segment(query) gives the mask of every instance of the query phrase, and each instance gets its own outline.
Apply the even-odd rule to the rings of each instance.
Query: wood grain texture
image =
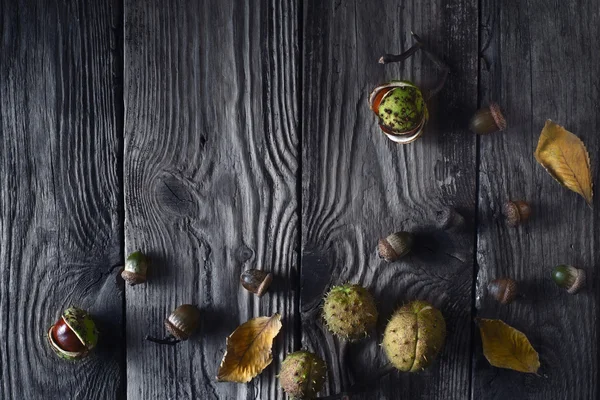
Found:
[[[130,0],[125,5],[125,151],[126,253],[141,249],[152,257],[147,284],[126,289],[128,399],[282,399],[276,377],[283,355],[297,348],[296,332],[298,219],[296,184],[298,140],[297,134],[298,112],[296,85],[298,58],[296,5],[288,1],[241,2],[237,1],[185,1],[175,2]],[[284,329],[276,339],[274,362],[249,385],[215,382],[218,368],[225,349],[225,339],[237,326],[251,318],[281,312]],[[174,346],[159,346],[142,340],[147,333],[158,335],[164,332],[163,319],[180,303],[198,304],[202,313],[201,331],[187,342]],[[276,275],[270,291],[260,299],[245,291],[238,282],[241,271],[251,267],[269,270]]]
[[[119,146],[122,122],[117,28],[120,14],[120,1],[8,1],[0,1],[0,237],[0,399],[118,399],[123,391],[121,382],[122,350],[122,297],[110,268],[121,260],[120,154]],[[96,353],[78,363],[69,363],[55,356],[45,339],[48,329],[60,316],[63,310],[73,304],[90,311],[102,334]]]
[[[405,302],[416,299],[428,300],[441,309],[448,325],[447,343],[437,362],[429,370],[416,374],[393,373],[373,386],[363,399],[433,399],[464,398],[469,397],[471,317],[474,247],[473,220],[475,205],[475,137],[466,130],[469,115],[477,108],[477,1],[467,0],[420,2],[380,1],[375,7],[370,1],[306,1],[304,7],[302,185],[302,286],[303,344],[321,354],[329,365],[328,394],[346,390],[354,382],[359,382],[387,361],[379,346],[385,325],[394,309]],[[411,79],[424,87],[432,87],[439,74],[421,52],[402,66],[377,64],[380,55],[406,50],[411,45],[410,30],[419,33],[435,52],[447,61],[452,72],[445,89],[429,103],[432,118],[425,134],[413,144],[402,146],[386,140],[366,102],[369,94],[376,85],[392,79]],[[361,283],[371,290],[379,304],[380,316],[377,331],[369,339],[346,347],[327,333],[319,317],[322,298],[329,286],[346,282]],[[417,243],[412,254],[397,263],[388,264],[378,259],[375,250],[378,238],[399,230],[408,230],[416,233]],[[469,219],[469,228],[461,234],[449,235],[433,228],[434,214],[443,206],[455,206]]]
[[[538,1],[521,2],[486,0],[482,2],[482,36],[481,97],[484,103],[495,99],[504,109],[509,128],[503,133],[480,138],[481,154],[479,208],[477,302],[478,316],[500,318],[525,333],[540,356],[541,368],[537,376],[492,368],[482,355],[480,345],[475,345],[472,399],[596,399],[598,395],[598,303],[596,265],[598,261],[598,213],[588,208],[582,198],[561,186],[535,161],[533,154],[546,119],[551,119],[578,135],[590,150],[594,179],[598,178],[598,154],[600,122],[598,115],[600,78],[596,72],[599,57],[589,46],[600,34],[600,20],[597,4],[579,1],[565,3]],[[589,288],[572,297],[551,281],[551,268],[562,263],[577,265],[587,271]],[[508,306],[497,305],[487,295],[485,287],[489,280],[506,274],[520,282],[523,297]],[[529,223],[516,229],[507,227],[500,216],[502,205],[507,199],[521,199],[530,202],[533,211]]]

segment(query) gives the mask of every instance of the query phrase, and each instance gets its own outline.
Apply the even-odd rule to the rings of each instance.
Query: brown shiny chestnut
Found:
[[[79,338],[68,325],[62,317],[57,322],[52,328],[51,332],[52,338],[57,345],[64,350],[70,352],[80,352],[85,350],[86,348]]]

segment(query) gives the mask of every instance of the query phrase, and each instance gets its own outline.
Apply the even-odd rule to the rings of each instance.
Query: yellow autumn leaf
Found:
[[[540,366],[539,358],[538,354],[532,346],[527,338],[524,334],[500,320],[486,319],[477,319],[483,344],[483,351],[486,358],[493,366],[501,368],[506,368],[522,372],[531,373],[537,373]]]
[[[270,317],[260,317],[252,319],[239,326],[227,339],[227,348],[220,366],[217,377],[218,381],[223,381],[244,383],[248,382],[264,370],[272,361],[272,346],[273,340],[277,335],[282,327],[281,316],[277,313]]]
[[[534,154],[536,159],[548,172],[553,177],[562,185],[584,197],[589,206],[592,207],[592,180],[589,155],[584,144],[578,137],[561,126],[549,120],[547,120],[540,136],[537,148]]]

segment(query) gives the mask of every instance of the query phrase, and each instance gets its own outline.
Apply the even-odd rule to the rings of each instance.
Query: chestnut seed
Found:
[[[501,278],[490,281],[488,285],[488,291],[491,296],[497,301],[502,304],[508,304],[512,302],[516,297],[518,293],[518,289],[517,282],[510,278]]]
[[[259,297],[262,297],[269,287],[271,283],[273,278],[272,274],[262,270],[254,269],[250,269],[243,272],[240,276],[240,280],[241,284],[244,288],[250,292],[255,294]]]
[[[489,134],[506,129],[506,121],[498,104],[492,102],[489,106],[478,110],[471,119],[469,126],[471,131],[477,134]]]
[[[47,338],[51,348],[60,357],[69,360],[76,360],[85,357],[96,346],[99,335],[94,322],[90,315],[85,311],[76,307],[70,307],[63,312],[60,318],[48,331]]]
[[[52,337],[56,344],[62,349],[69,352],[79,352],[85,350],[85,346],[78,337],[67,324],[62,316],[59,321],[55,324],[51,330]]]

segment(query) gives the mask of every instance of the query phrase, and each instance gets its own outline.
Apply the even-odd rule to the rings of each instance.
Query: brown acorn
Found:
[[[553,269],[552,273],[552,277],[556,284],[566,289],[569,294],[575,294],[585,285],[586,277],[585,271],[581,269],[568,265],[559,265]]]
[[[176,338],[183,341],[187,340],[194,332],[198,328],[200,319],[200,310],[194,306],[189,304],[185,304],[178,307],[170,314],[165,322],[166,329]]]
[[[240,280],[241,284],[244,288],[250,292],[255,294],[259,297],[262,297],[269,287],[271,283],[273,278],[272,274],[262,270],[254,269],[250,269],[243,272],[240,276]]]
[[[502,304],[507,304],[512,302],[516,297],[518,293],[518,288],[517,283],[515,280],[508,278],[500,278],[490,281],[487,287],[489,294],[497,301]]]
[[[465,220],[462,215],[452,208],[448,207],[436,212],[436,223],[438,228],[451,233],[455,233],[459,232],[463,230],[465,226]]]
[[[176,308],[166,319],[164,325],[170,335],[162,339],[158,339],[147,335],[145,339],[159,344],[168,344],[170,345],[185,341],[197,330],[200,320],[200,311],[195,305],[185,304]]]
[[[524,201],[508,201],[504,206],[504,213],[506,217],[507,223],[511,226],[516,227],[526,222],[529,218],[531,213],[531,209],[528,203]]]
[[[489,134],[506,129],[507,124],[505,119],[498,104],[492,102],[489,106],[478,110],[471,119],[469,126],[471,131],[477,134]]]
[[[379,257],[386,260],[388,262],[393,262],[398,260],[410,252],[413,244],[413,235],[407,232],[397,232],[379,240],[378,249]]]

